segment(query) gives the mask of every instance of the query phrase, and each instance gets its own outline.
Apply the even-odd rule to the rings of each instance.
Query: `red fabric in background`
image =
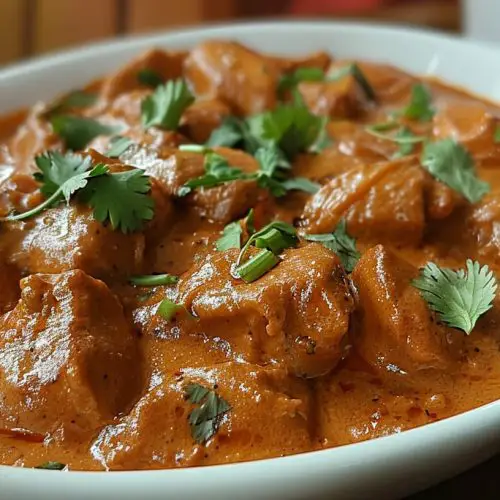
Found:
[[[388,2],[384,0],[293,0],[291,7],[291,12],[296,14],[307,13],[313,13],[330,12],[332,13],[345,11],[352,12],[362,10],[370,10]]]

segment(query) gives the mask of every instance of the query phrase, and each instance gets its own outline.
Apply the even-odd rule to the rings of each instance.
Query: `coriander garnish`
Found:
[[[134,144],[132,140],[126,137],[120,136],[116,136],[111,138],[109,144],[109,148],[105,155],[111,158],[119,158],[130,146]]]
[[[280,262],[280,258],[271,251],[266,249],[265,248],[242,264],[237,268],[237,274],[241,279],[247,283],[255,281],[266,273]]]
[[[368,99],[372,101],[376,101],[376,96],[375,92],[373,88],[364,74],[360,68],[356,63],[351,63],[344,67],[339,69],[332,73],[327,75],[327,80],[333,81],[341,79],[351,74],[360,86]]]
[[[87,186],[90,179],[105,175],[109,172],[107,168],[104,164],[98,164],[90,170],[91,162],[87,159],[83,159],[81,156],[68,153],[64,156],[57,152],[49,152],[35,158],[35,163],[41,171],[34,174],[35,179],[42,183],[40,190],[48,198],[39,205],[27,211],[20,214],[14,214],[0,219],[3,222],[24,220],[39,214],[44,210],[59,203],[64,200],[68,203],[71,197],[78,191],[83,189]]]
[[[20,214],[10,215],[0,220],[5,222],[27,219],[64,200],[69,203],[71,197],[77,195],[80,201],[88,204],[94,209],[93,214],[96,219],[103,223],[109,221],[113,229],[121,229],[124,233],[141,229],[144,221],[152,219],[153,215],[154,201],[148,194],[151,188],[148,176],[140,169],[134,169],[122,172],[110,173],[108,167],[103,164],[98,164],[92,168],[90,160],[71,153],[61,154],[57,152],[49,152],[36,158],[35,162],[41,171],[34,174],[35,179],[42,184],[40,190],[48,198],[35,208]]]
[[[432,310],[438,313],[441,320],[449,326],[463,330],[466,334],[470,334],[480,316],[490,309],[496,293],[497,283],[492,271],[485,265],[481,267],[479,263],[468,259],[466,263],[466,269],[454,270],[442,268],[431,262],[422,269],[419,277],[411,282],[417,288]]]
[[[281,98],[285,92],[297,86],[300,82],[307,81],[324,81],[325,77],[325,73],[324,70],[318,67],[301,67],[290,73],[281,76],[278,85],[278,94]]]
[[[421,83],[417,83],[413,85],[412,90],[410,103],[401,111],[401,115],[409,119],[424,121],[431,121],[435,113],[434,107],[432,105],[432,97],[427,87]]]
[[[476,174],[474,166],[474,162],[471,156],[464,146],[451,139],[444,139],[433,143],[429,143],[425,145],[421,158],[421,163],[424,168],[437,179],[464,196],[469,202],[474,203],[478,202],[490,189],[489,184],[479,179]]]
[[[225,226],[223,230],[223,234],[216,242],[216,249],[219,251],[224,251],[233,248],[241,249],[241,237],[243,233],[243,226],[249,235],[253,234],[255,231],[253,224],[254,213],[252,208],[246,217],[239,221],[232,222]]]
[[[114,173],[96,178],[91,182],[81,194],[81,198],[94,209],[94,217],[102,223],[109,221],[114,230],[119,229],[124,233],[140,230],[143,226],[145,221],[151,220],[154,215],[154,200],[149,194],[151,187],[149,177],[140,169],[133,169],[127,171]]]
[[[155,126],[167,130],[176,130],[185,109],[193,103],[194,97],[183,79],[169,81],[163,85],[159,85],[154,92],[143,100],[141,104],[142,123],[145,128]]]
[[[247,252],[250,245],[255,244],[258,239],[259,241],[259,248],[267,248],[264,243],[266,241],[266,237],[269,232],[276,229],[280,234],[281,242],[281,248],[283,249],[295,246],[298,242],[296,230],[292,225],[281,221],[273,221],[258,231],[251,235],[241,250],[237,260],[237,265],[240,265]]]
[[[178,191],[178,196],[184,196],[190,193],[193,189],[201,187],[208,188],[215,187],[236,180],[244,180],[249,178],[248,174],[237,168],[230,166],[228,161],[222,156],[210,150],[207,150],[202,146],[204,153],[204,164],[205,174],[197,178],[192,179],[186,182]]]
[[[62,138],[67,148],[73,150],[83,150],[91,140],[100,135],[110,135],[118,131],[117,127],[105,125],[94,119],[68,115],[58,115],[51,118],[51,122],[54,132]]]
[[[163,79],[160,74],[153,70],[149,68],[145,68],[138,71],[137,76],[137,81],[143,85],[155,88],[163,84]]]
[[[173,275],[167,274],[157,274],[155,275],[146,275],[134,276],[129,279],[129,281],[132,285],[144,287],[150,287],[166,285],[172,285],[177,283],[179,279],[178,277]]]
[[[279,105],[275,110],[252,116],[247,119],[247,123],[249,128],[249,132],[260,146],[275,146],[282,151],[287,160],[291,161],[301,152],[306,152],[316,141],[324,126],[324,121],[322,118],[312,114],[300,99],[296,98],[295,102]]]
[[[191,427],[191,433],[194,440],[201,444],[205,443],[215,435],[220,426],[222,418],[227,412],[231,410],[230,404],[217,394],[214,389],[209,389],[199,384],[193,383],[186,386],[185,391],[185,397],[191,404],[200,405],[198,408],[193,409],[188,418],[189,423]]]
[[[500,144],[500,125],[497,125],[496,129],[495,130],[494,137],[494,141],[496,144]]]
[[[48,117],[68,111],[68,110],[84,108],[91,106],[97,101],[98,95],[91,92],[80,90],[75,90],[65,95],[53,102],[43,114],[43,116]]]
[[[223,230],[223,235],[217,240],[216,245],[216,249],[219,251],[224,251],[233,248],[241,249],[241,236],[243,231],[241,225],[240,221],[235,221],[225,226]]]
[[[333,144],[333,140],[329,135],[327,126],[329,121],[327,117],[323,117],[321,126],[320,131],[315,141],[309,148],[308,152],[318,154],[322,152],[325,149],[329,147]]]
[[[46,462],[34,467],[35,469],[56,470],[60,471],[66,468],[67,466],[68,465],[55,461],[48,461]]]
[[[321,243],[327,248],[333,251],[340,259],[345,269],[348,273],[352,272],[356,264],[360,257],[360,254],[356,247],[356,240],[350,236],[347,232],[345,219],[341,219],[333,233],[321,234],[312,234],[304,235],[304,239]]]
[[[290,190],[301,190],[313,194],[319,190],[319,185],[305,178],[299,177],[289,178],[287,172],[291,167],[289,163],[276,146],[272,145],[259,148],[255,154],[255,157],[258,162],[260,167],[256,178],[259,186],[270,191],[273,196],[280,197],[284,195]]]
[[[171,320],[180,312],[184,311],[187,315],[192,316],[184,305],[180,304],[176,304],[176,303],[168,299],[163,299],[160,303],[157,309],[156,314],[162,317],[167,321]]]

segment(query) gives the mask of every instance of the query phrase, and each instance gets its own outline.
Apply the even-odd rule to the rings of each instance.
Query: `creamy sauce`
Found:
[[[68,464],[70,469],[101,470],[169,468],[253,460],[327,448],[397,433],[475,408],[500,398],[500,303],[482,317],[470,336],[441,324],[410,282],[430,259],[442,266],[463,267],[466,258],[475,258],[498,273],[500,265],[500,147],[494,140],[500,110],[495,106],[435,80],[427,81],[436,111],[430,122],[407,121],[413,132],[437,139],[450,137],[468,147],[480,177],[491,184],[491,192],[474,205],[430,176],[419,164],[420,144],[411,155],[395,160],[396,144],[367,134],[366,124],[380,122],[409,102],[416,78],[392,67],[371,63],[358,63],[378,96],[376,105],[365,100],[353,78],[337,82],[303,82],[297,87],[312,112],[329,117],[328,131],[335,143],[319,154],[302,154],[294,161],[292,172],[324,185],[316,195],[294,192],[276,200],[252,181],[238,181],[178,198],[175,193],[184,182],[204,172],[201,155],[177,150],[180,143],[204,143],[225,116],[255,114],[277,106],[276,88],[281,75],[302,66],[338,69],[342,63],[321,52],[294,61],[257,54],[234,43],[213,41],[200,45],[188,53],[149,52],[87,88],[99,93],[97,104],[71,112],[117,125],[138,144],[112,163],[140,167],[152,176],[155,217],[143,231],[125,235],[97,222],[88,208],[76,203],[54,207],[27,221],[2,224],[0,234],[0,409],[0,463],[31,467],[50,460]],[[276,218],[296,225],[301,233],[330,233],[344,217],[349,234],[355,237],[363,257],[348,277],[335,254],[318,243],[301,242],[298,247],[285,250],[280,264],[250,285],[230,275],[238,251],[217,252],[214,245],[226,224],[244,217],[253,207],[257,228]],[[42,104],[0,119],[0,212],[25,211],[43,200],[33,176],[35,155],[63,145],[46,120]],[[198,99],[185,113],[177,133],[140,127],[140,102],[151,90],[137,82],[137,72],[147,67],[165,79],[186,77]],[[195,443],[187,419],[194,406],[184,396],[187,382],[214,387],[230,405],[214,437],[204,444]],[[128,285],[130,275],[170,272],[180,277],[178,285],[148,289]],[[165,296],[184,305],[194,317],[182,315],[169,322],[154,313]],[[258,169],[255,158],[243,152],[221,147],[218,152],[247,173]],[[110,137],[96,137],[89,146],[91,156],[101,162]]]

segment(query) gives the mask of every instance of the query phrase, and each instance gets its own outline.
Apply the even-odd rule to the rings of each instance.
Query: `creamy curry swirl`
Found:
[[[172,468],[246,461],[323,449],[397,433],[472,409],[500,398],[500,312],[495,275],[500,270],[500,110],[494,105],[439,81],[416,77],[382,63],[340,60],[324,51],[291,59],[258,53],[235,42],[213,40],[182,53],[152,49],[109,75],[51,101],[0,118],[0,464],[74,470],[124,470]]]

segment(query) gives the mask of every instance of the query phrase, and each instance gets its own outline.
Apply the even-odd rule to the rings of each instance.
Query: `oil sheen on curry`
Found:
[[[500,398],[500,306],[494,274],[500,270],[500,112],[496,107],[440,82],[421,79],[388,65],[338,59],[323,52],[289,58],[261,54],[231,41],[207,41],[184,53],[153,49],[89,86],[0,119],[0,464],[74,470],[124,470],[184,467],[263,459],[323,449],[394,434],[469,410]]]

